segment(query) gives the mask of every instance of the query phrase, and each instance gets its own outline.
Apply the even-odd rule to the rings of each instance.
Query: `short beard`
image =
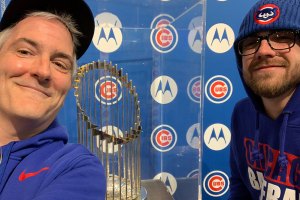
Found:
[[[294,90],[300,82],[300,72],[290,72],[290,74],[286,74],[283,76],[279,78],[282,80],[277,80],[277,82],[269,84],[268,79],[271,79],[273,75],[268,73],[264,74],[263,76],[257,77],[256,78],[251,75],[243,73],[243,77],[246,84],[256,95],[267,98],[275,98],[280,96],[286,93],[286,92]],[[297,64],[296,68],[300,67]],[[298,71],[300,70],[295,70]]]

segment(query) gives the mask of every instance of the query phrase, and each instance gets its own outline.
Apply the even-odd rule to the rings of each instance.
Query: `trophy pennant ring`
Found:
[[[141,182],[140,169],[140,138],[141,130],[140,107],[135,87],[132,85],[132,81],[128,79],[128,75],[123,73],[123,69],[117,69],[117,66],[106,62],[99,61],[83,65],[78,70],[75,76],[74,83],[77,111],[78,142],[84,145],[93,153],[98,156],[104,166],[107,182],[107,188],[106,199],[127,199],[140,199]]]

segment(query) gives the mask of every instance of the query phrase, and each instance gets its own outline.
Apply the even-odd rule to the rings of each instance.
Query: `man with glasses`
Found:
[[[232,136],[230,154],[231,177],[230,182],[230,200],[262,199],[300,200],[300,77],[300,4],[300,0],[259,0],[250,10],[244,18],[234,45],[238,69],[248,97],[237,103],[232,114]]]

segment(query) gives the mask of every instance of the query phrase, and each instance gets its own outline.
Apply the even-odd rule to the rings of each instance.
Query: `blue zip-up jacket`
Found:
[[[0,166],[0,200],[104,200],[106,187],[105,182],[105,178],[103,168],[97,157],[92,154],[83,146],[76,144],[67,144],[67,134],[64,128],[54,121],[47,130],[31,138],[17,142],[13,142],[1,147],[2,155],[2,160]]]

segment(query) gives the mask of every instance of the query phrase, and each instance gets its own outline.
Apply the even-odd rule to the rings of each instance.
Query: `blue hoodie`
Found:
[[[230,189],[230,199],[242,200],[251,199],[268,199],[280,199],[299,200],[300,186],[300,108],[299,104],[300,96],[300,87],[298,87],[290,100],[279,117],[275,120],[271,119],[262,111],[256,111],[255,106],[249,98],[244,99],[235,106],[232,117],[232,133],[230,163],[231,170]]]
[[[17,142],[13,142],[1,147],[2,155],[2,160],[0,166],[0,200],[90,200],[104,200],[106,187],[103,167],[97,157],[90,153],[87,149],[80,145],[76,144],[67,144],[67,134],[64,128],[54,121],[47,130],[31,138]]]
[[[232,134],[230,157],[231,176],[230,181],[230,195],[229,199],[234,200],[260,199],[277,200],[300,200],[300,86],[298,85],[289,101],[279,116],[274,121],[265,113],[264,106],[260,97],[252,92],[243,79],[242,70],[242,59],[238,52],[238,42],[243,38],[255,32],[286,29],[299,30],[300,26],[300,17],[299,12],[300,4],[300,0],[259,0],[249,11],[242,22],[239,33],[234,44],[234,48],[240,75],[248,96],[248,98],[244,99],[237,103],[233,111],[231,128]]]

